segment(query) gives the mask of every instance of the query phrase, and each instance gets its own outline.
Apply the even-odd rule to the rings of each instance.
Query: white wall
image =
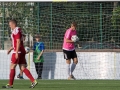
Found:
[[[120,79],[120,62],[119,57],[120,59],[120,53],[112,52],[77,52],[78,57],[79,61],[73,74],[78,79]],[[44,64],[43,75],[42,74],[43,79],[65,79],[67,78],[66,67],[65,61],[63,57],[63,53],[61,52],[45,52],[44,55],[45,60]],[[10,59],[11,55],[6,55],[7,51],[2,51],[1,49],[0,54],[0,79],[8,79],[9,77],[9,67]],[[30,70],[35,78],[37,78],[36,72],[35,70],[34,63],[32,61],[33,54],[31,52],[30,54]],[[16,73],[17,74],[19,73],[19,69],[17,66]],[[28,61],[28,54],[26,57]],[[26,78],[28,78],[25,75],[23,76]]]

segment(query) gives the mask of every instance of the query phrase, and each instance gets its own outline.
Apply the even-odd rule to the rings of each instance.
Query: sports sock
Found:
[[[9,85],[12,86],[14,81],[15,73],[15,69],[11,69],[10,71],[9,80]]]
[[[68,76],[69,78],[70,74],[70,64],[66,64],[66,68]]]
[[[33,77],[30,72],[26,67],[23,71],[27,77],[32,81],[30,82],[34,82],[35,79]]]
[[[71,70],[70,74],[71,76],[76,66],[76,64],[74,62],[71,66]]]

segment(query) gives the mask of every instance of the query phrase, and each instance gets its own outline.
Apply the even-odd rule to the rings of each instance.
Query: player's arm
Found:
[[[16,41],[16,59],[18,59],[18,54],[20,47],[21,41],[23,41],[21,29],[19,27],[17,31],[16,29],[15,37]]]
[[[16,59],[18,59],[18,53],[20,46],[20,39],[17,39],[17,43],[16,47],[17,45],[16,50]]]
[[[16,51],[17,54],[18,52],[20,47],[20,43],[21,43],[20,39],[17,39]]]
[[[45,47],[43,43],[41,45],[41,49],[42,49],[40,54],[39,55],[37,59],[39,60],[42,55],[43,55]],[[39,45],[39,49],[40,51],[40,47]]]
[[[20,35],[21,37],[20,32],[19,32],[15,35],[16,41],[16,59],[18,59],[18,54],[20,47],[21,39]]]
[[[38,57],[38,61],[40,58],[43,54],[44,50],[42,50]]]
[[[69,43],[73,43],[73,41],[66,38],[66,42]]]
[[[13,49],[13,47],[10,47],[7,52],[8,55]]]
[[[70,39],[71,35],[70,37],[71,31],[71,30],[67,31],[66,31],[65,35],[65,39],[66,43],[72,43],[74,42]]]

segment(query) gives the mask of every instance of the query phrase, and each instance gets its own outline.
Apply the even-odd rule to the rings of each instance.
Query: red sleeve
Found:
[[[16,39],[20,39],[20,33],[17,33],[15,36]]]
[[[21,30],[19,28],[16,32],[15,37],[17,39],[21,39]]]

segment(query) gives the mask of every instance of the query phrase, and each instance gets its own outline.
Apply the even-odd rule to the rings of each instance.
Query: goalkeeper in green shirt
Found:
[[[38,34],[36,37],[35,35],[35,40],[36,40],[35,44],[33,46],[33,51],[34,49],[33,56],[33,61],[35,64],[35,66],[38,77],[37,79],[42,79],[42,75],[43,65],[44,60],[43,53],[45,49],[44,43],[40,41],[40,37]]]

